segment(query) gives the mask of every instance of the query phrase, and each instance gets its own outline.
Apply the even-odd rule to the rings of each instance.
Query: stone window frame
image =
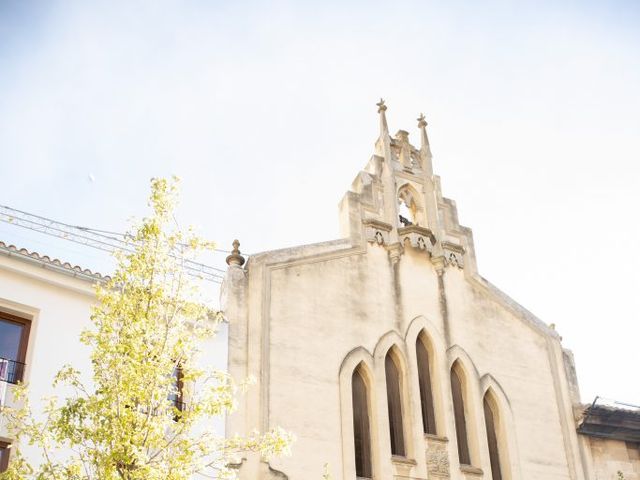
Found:
[[[482,391],[481,378],[475,365],[465,350],[456,344],[448,349],[449,366],[448,385],[451,417],[450,421],[451,435],[455,441],[455,446],[453,450],[453,457],[463,472],[482,476],[482,467],[488,467],[488,452],[485,440],[486,436],[482,406]],[[470,464],[459,463],[459,457],[457,447],[457,432],[455,428],[455,420],[451,384],[451,372],[455,369],[460,378],[464,402],[464,413],[467,432],[467,441],[469,452]]]
[[[343,479],[356,479],[353,416],[352,379],[353,374],[358,368],[367,386],[369,415],[372,479],[378,479],[381,473],[379,450],[379,441],[380,429],[378,424],[380,415],[378,397],[379,393],[376,388],[375,371],[373,357],[364,347],[357,347],[348,354],[343,361],[339,372],[341,424],[342,437]]]
[[[448,442],[447,434],[450,434],[449,409],[450,402],[449,371],[448,353],[444,340],[444,336],[436,324],[423,315],[419,315],[410,322],[405,337],[411,373],[411,386],[415,403],[414,410],[416,417],[415,427],[422,438],[421,445],[426,445],[425,441],[429,439],[441,442]],[[419,383],[420,381],[418,368],[417,341],[421,341],[426,348],[429,358],[432,395],[436,434],[424,434],[422,421],[422,406]]]
[[[516,460],[518,456],[517,444],[515,440],[515,429],[512,410],[509,400],[501,385],[497,382],[493,376],[489,374],[485,374],[479,379],[481,398],[484,403],[484,398],[489,398],[494,408],[493,412],[498,418],[496,429],[501,470],[502,480],[515,480],[521,478],[519,464]],[[490,469],[490,463],[489,446],[485,443],[486,447],[487,469]],[[483,410],[483,427],[485,423]],[[486,477],[490,478],[489,473]]]
[[[416,446],[414,437],[416,430],[415,423],[416,419],[415,402],[413,387],[413,377],[410,372],[406,347],[406,340],[395,331],[389,331],[379,339],[374,351],[377,378],[382,392],[379,396],[380,402],[381,420],[380,429],[384,429],[384,442],[380,444],[384,451],[388,452],[391,456],[392,463],[396,462],[407,463],[414,463],[419,451]],[[393,455],[391,450],[389,426],[385,364],[385,360],[389,352],[391,352],[398,368],[400,380],[400,394],[402,406],[403,433],[405,444],[405,452],[404,456]],[[385,450],[386,441],[388,444]]]

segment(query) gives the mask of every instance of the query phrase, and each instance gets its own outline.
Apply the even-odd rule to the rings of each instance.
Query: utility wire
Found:
[[[120,250],[133,253],[132,241],[123,240],[131,237],[125,234],[71,225],[27,212],[0,205],[0,221],[13,225],[87,246],[111,253]],[[219,283],[224,277],[225,270],[190,260],[184,260],[185,271],[192,276]]]
[[[70,226],[71,228],[75,228],[80,230],[92,232],[100,234],[110,235],[114,235],[126,238],[127,234],[119,232],[115,232],[111,231],[92,228],[88,227],[78,226]],[[233,251],[215,248],[211,251],[219,253],[229,254],[233,253]],[[4,207],[7,208],[9,207]]]

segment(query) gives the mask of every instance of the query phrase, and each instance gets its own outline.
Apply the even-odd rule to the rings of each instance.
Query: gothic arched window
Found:
[[[461,465],[471,465],[467,429],[466,425],[463,383],[459,373],[455,365],[451,368],[451,384],[455,423],[456,436],[457,440],[458,452],[459,461]]]
[[[486,428],[490,460],[492,476],[492,480],[502,480],[502,471],[501,471],[497,428],[498,424],[497,411],[495,408],[495,402],[491,402],[488,391],[483,400],[484,413]]]
[[[392,455],[405,456],[406,452],[405,449],[402,408],[401,385],[400,370],[396,361],[393,356],[390,350],[385,357],[385,368],[388,410],[391,449]]]
[[[423,429],[423,433],[436,435],[436,427],[433,400],[430,368],[429,353],[421,335],[416,339],[416,352],[419,382]]]
[[[356,476],[360,478],[372,478],[372,467],[371,446],[370,423],[368,389],[360,367],[354,370],[352,378],[353,429],[354,433],[355,458]]]

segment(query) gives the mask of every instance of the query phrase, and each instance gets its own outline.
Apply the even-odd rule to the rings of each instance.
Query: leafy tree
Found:
[[[149,204],[153,213],[141,222],[128,237],[130,249],[116,254],[117,266],[111,280],[96,286],[97,303],[91,314],[92,327],[81,334],[81,342],[91,347],[92,381],[83,383],[79,370],[67,365],[55,377],[54,386],[65,385],[73,391],[64,400],[48,399],[43,413],[35,414],[29,403],[26,386],[18,386],[15,391],[20,408],[6,408],[2,413],[18,445],[8,471],[0,475],[1,480],[34,479],[79,480],[186,480],[198,472],[214,478],[234,477],[232,464],[243,451],[257,451],[266,457],[288,453],[291,435],[279,429],[245,438],[224,438],[212,430],[213,419],[233,410],[237,386],[226,372],[202,367],[199,359],[202,342],[213,335],[221,314],[207,307],[194,279],[185,274],[184,263],[204,249],[210,249],[214,245],[199,238],[190,230],[183,232],[176,227],[173,215],[177,197],[176,180],[153,179]],[[42,454],[40,461],[31,465],[18,449],[26,443],[38,447]]]

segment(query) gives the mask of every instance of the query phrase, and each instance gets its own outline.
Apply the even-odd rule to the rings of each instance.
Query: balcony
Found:
[[[19,362],[15,360],[6,359],[0,357],[0,380],[12,384],[16,384],[22,381],[24,376],[25,367],[26,367],[25,363]]]

